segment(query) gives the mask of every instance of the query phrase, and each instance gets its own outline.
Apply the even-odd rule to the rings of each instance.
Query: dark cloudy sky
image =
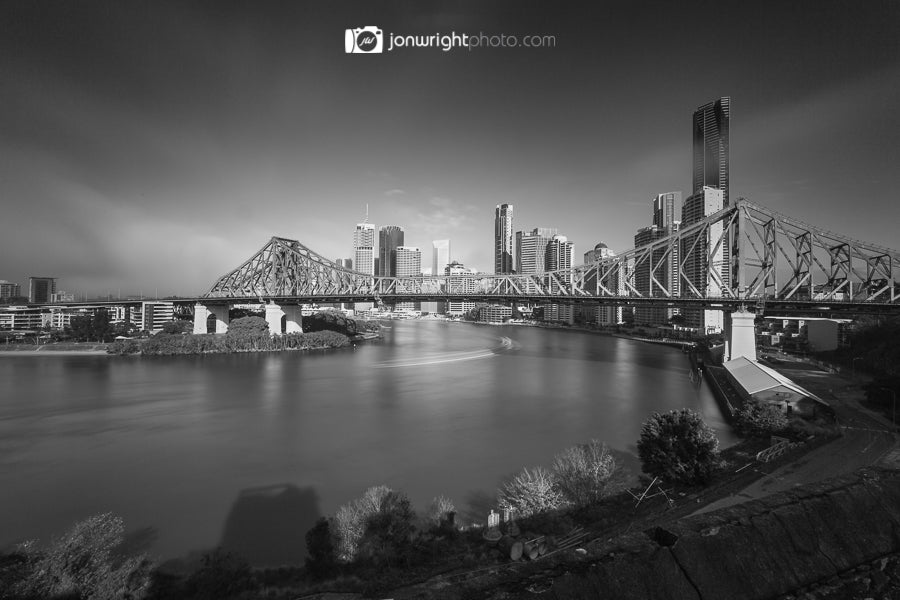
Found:
[[[285,1],[210,2],[0,0],[0,278],[25,284],[29,275],[57,276],[62,289],[91,293],[202,294],[216,278],[249,257],[274,234],[294,238],[330,258],[350,256],[353,229],[369,205],[371,223],[405,227],[407,243],[429,251],[431,239],[451,238],[453,257],[479,269],[492,270],[493,209],[498,202],[515,204],[515,228],[556,227],[575,242],[578,256],[601,240],[618,252],[631,247],[635,229],[650,223],[650,196],[670,190],[691,191],[691,115],[695,108],[722,95],[732,97],[731,198],[743,196],[781,212],[870,242],[900,247],[900,1],[654,2],[635,0],[583,2]],[[554,35],[557,47],[461,50],[407,49],[376,55],[344,54],[344,29],[377,24],[386,34],[469,33]]]

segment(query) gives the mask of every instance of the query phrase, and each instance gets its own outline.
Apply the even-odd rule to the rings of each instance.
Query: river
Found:
[[[46,539],[88,516],[109,510],[124,518],[132,542],[162,560],[220,546],[244,553],[255,564],[297,563],[305,553],[304,534],[319,516],[328,515],[372,485],[384,484],[407,492],[418,512],[424,512],[433,497],[443,493],[468,519],[485,511],[500,481],[525,466],[550,465],[555,454],[573,444],[599,438],[617,451],[621,464],[638,471],[635,446],[642,422],[653,412],[691,407],[718,431],[722,448],[735,442],[708,387],[691,383],[687,358],[677,349],[577,331],[509,326],[498,327],[431,321],[398,321],[383,331],[384,339],[337,351],[168,357],[54,356],[1,356],[0,365],[0,550],[26,539]]]

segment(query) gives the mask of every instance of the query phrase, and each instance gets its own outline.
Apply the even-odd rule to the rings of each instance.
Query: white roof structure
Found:
[[[769,390],[780,390],[805,396],[828,407],[828,403],[773,369],[745,357],[741,356],[724,363],[723,366],[746,391],[750,395]]]

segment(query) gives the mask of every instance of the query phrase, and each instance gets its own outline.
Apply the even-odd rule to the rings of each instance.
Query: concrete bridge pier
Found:
[[[292,333],[303,333],[302,324],[301,307],[298,305],[287,305],[283,306],[272,303],[265,306],[265,318],[268,324],[271,335],[278,335]]]
[[[755,329],[755,313],[744,310],[739,310],[732,312],[725,311],[725,361],[730,360],[743,356],[753,361],[757,361]]]
[[[193,334],[206,334],[208,318],[212,315],[216,320],[215,333],[220,334],[227,333],[228,327],[230,320],[229,316],[230,304],[218,304],[214,305],[197,303],[194,308],[194,321]]]
[[[303,333],[301,307],[297,304],[285,306],[283,308],[286,317],[285,328],[285,333]]]

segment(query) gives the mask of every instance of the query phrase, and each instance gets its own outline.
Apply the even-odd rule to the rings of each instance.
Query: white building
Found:
[[[353,267],[355,271],[369,275],[375,275],[375,252],[374,248],[375,242],[375,225],[367,223],[361,223],[356,225],[353,238]],[[355,303],[354,307],[357,312],[362,311],[366,311],[372,308],[373,304],[369,302],[363,303]]]

